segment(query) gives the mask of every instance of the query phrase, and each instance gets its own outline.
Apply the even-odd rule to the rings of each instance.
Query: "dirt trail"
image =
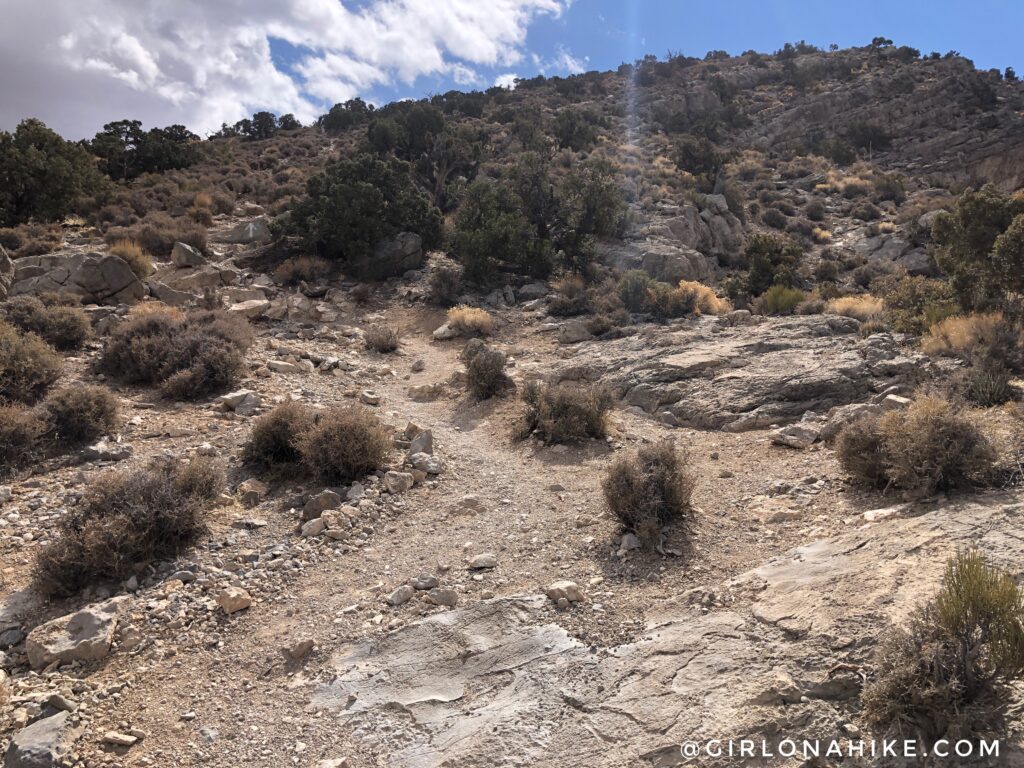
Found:
[[[421,616],[445,610],[416,599],[394,608],[383,599],[396,587],[421,573],[436,575],[442,586],[458,590],[460,607],[493,597],[538,593],[553,580],[570,579],[586,589],[588,602],[563,613],[547,605],[547,620],[563,625],[573,636],[594,647],[617,645],[638,635],[650,610],[697,587],[714,585],[798,543],[845,527],[835,467],[830,453],[770,447],[765,432],[731,434],[670,428],[642,415],[616,409],[608,439],[565,448],[542,448],[534,441],[515,442],[509,437],[521,406],[512,398],[475,404],[450,378],[459,368],[460,342],[431,342],[429,333],[439,322],[438,312],[392,307],[385,320],[404,331],[399,355],[363,354],[369,366],[389,366],[395,371],[373,387],[382,397],[380,416],[401,429],[408,420],[433,430],[435,451],[447,465],[436,482],[415,488],[394,502],[394,512],[367,528],[367,545],[349,550],[325,539],[299,540],[310,549],[276,589],[246,612],[214,616],[212,625],[141,623],[159,639],[140,659],[115,653],[95,676],[132,683],[98,705],[80,750],[112,765],[315,765],[318,759],[348,756],[351,766],[380,765],[381,755],[364,754],[334,717],[310,706],[313,689],[328,680],[327,659],[360,639],[378,637]],[[627,558],[616,557],[613,544],[619,528],[605,510],[600,488],[601,472],[618,449],[666,436],[689,448],[699,480],[694,520],[666,542],[684,553],[676,557],[631,552]],[[228,561],[236,552],[296,543],[297,516],[288,512],[288,499],[320,488],[285,482],[258,511],[270,525],[239,542],[229,524],[243,512],[235,508],[220,512],[207,548]],[[549,368],[565,351],[513,313],[495,342],[517,360],[512,375]],[[326,405],[347,400],[356,382],[311,374],[281,375],[249,382],[267,399],[298,390],[307,401]],[[809,475],[820,482],[799,518],[767,523],[748,510],[750,497],[767,493],[774,479],[807,483]],[[99,743],[104,730],[140,728],[146,739],[119,755]],[[248,428],[231,423],[210,433],[220,453],[235,456]],[[430,403],[410,399],[409,386],[445,382],[445,396]],[[466,558],[485,552],[495,553],[499,565],[493,570],[467,571]],[[286,658],[281,648],[312,639],[317,649],[299,663]],[[194,412],[169,410],[161,418],[203,431]],[[320,341],[285,342],[322,355],[336,353],[336,346]],[[266,333],[249,356],[266,354]],[[423,360],[422,372],[411,372],[415,360]]]

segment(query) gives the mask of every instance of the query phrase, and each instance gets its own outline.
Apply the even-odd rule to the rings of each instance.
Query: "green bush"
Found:
[[[424,249],[435,248],[441,242],[441,215],[425,193],[419,191],[408,164],[393,158],[385,160],[364,153],[332,164],[308,181],[306,197],[293,208],[285,231],[300,235],[308,248],[330,260],[339,261],[346,270],[364,279],[381,279],[392,276],[381,271],[386,268],[373,259],[375,249],[382,242],[406,230],[421,235]]]
[[[37,401],[60,376],[62,365],[61,357],[37,335],[32,333],[22,333],[6,323],[0,321],[0,402],[19,402],[31,404]]]
[[[921,335],[934,325],[949,317],[959,313],[960,309],[951,286],[947,281],[921,276],[888,276],[878,281],[877,293],[882,296],[885,303],[887,319],[897,332]]]
[[[125,470],[104,475],[92,483],[82,501],[57,522],[53,539],[37,553],[35,567],[36,582],[42,593],[53,596],[72,595],[87,586],[101,581],[126,579],[135,573],[139,567],[153,560],[174,557],[203,533],[205,509],[223,488],[224,480],[220,467],[207,459],[196,458],[188,463],[178,460],[152,464],[144,469]]]
[[[13,133],[0,130],[0,176],[4,180],[0,188],[0,227],[14,226],[32,220],[56,221],[75,211],[90,199],[103,196],[108,190],[109,183],[98,170],[90,153],[79,144],[65,140],[37,119],[26,119],[19,124]]]
[[[559,111],[554,122],[553,131],[559,147],[572,149],[577,152],[591,147],[597,139],[598,118],[593,112],[567,108]]]
[[[978,551],[967,551],[948,560],[942,587],[934,599],[914,612],[907,628],[895,628],[881,645],[874,673],[860,695],[866,720],[879,733],[899,732],[902,738],[918,737],[929,746],[941,738],[975,740],[998,733],[1005,725],[1005,711],[1013,695],[1008,685],[1021,677],[1024,667],[1024,596],[1011,575],[987,564]]]
[[[744,251],[744,262],[748,268],[745,280],[745,290],[751,296],[759,296],[774,285],[792,286],[802,258],[802,249],[792,240],[783,236],[757,234],[748,238]]]
[[[501,270],[538,277],[545,277],[552,268],[552,255],[550,242],[538,238],[536,228],[531,224],[513,187],[505,182],[487,179],[477,179],[466,188],[455,216],[450,246],[452,253],[463,265],[466,278],[478,283],[487,284],[498,278]]]
[[[940,247],[937,254],[938,265],[949,275],[956,297],[965,309],[984,309],[1002,305],[1010,298],[1024,292],[1024,197],[1005,195],[992,185],[986,185],[977,191],[969,190],[960,197],[955,211],[941,214],[933,222],[932,235]]]
[[[432,302],[442,307],[450,307],[455,305],[463,291],[463,278],[462,271],[458,268],[446,266],[440,266],[431,272],[428,283],[429,297]]]
[[[659,542],[661,527],[684,517],[691,510],[690,503],[696,479],[688,468],[688,456],[667,439],[666,441],[643,447],[619,459],[610,466],[602,482],[602,489],[608,506],[627,530],[634,531],[645,545],[654,546]]]

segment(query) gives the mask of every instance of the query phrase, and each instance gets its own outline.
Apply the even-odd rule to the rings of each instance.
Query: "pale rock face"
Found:
[[[33,669],[41,669],[54,662],[65,664],[77,661],[93,661],[101,659],[108,655],[117,625],[119,613],[125,598],[116,598],[84,608],[78,612],[54,619],[33,629],[25,639],[25,650]]]
[[[241,222],[228,233],[226,237],[228,243],[241,244],[263,243],[271,241],[272,237],[269,227],[269,223],[266,217],[262,216],[245,222]]]
[[[9,292],[11,296],[23,294],[33,294],[51,291],[78,294],[91,303],[104,304],[134,303],[146,295],[146,288],[124,260],[114,255],[97,253],[81,253],[69,254],[55,253],[41,256],[32,256],[14,260],[14,273]]]

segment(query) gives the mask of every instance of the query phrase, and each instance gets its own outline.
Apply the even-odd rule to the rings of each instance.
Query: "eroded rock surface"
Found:
[[[997,496],[947,504],[919,516],[911,508],[846,534],[800,547],[709,591],[712,604],[727,597],[732,606],[703,613],[687,594],[666,600],[648,615],[647,629],[635,642],[604,650],[588,649],[555,624],[549,602],[541,595],[495,599],[426,618],[375,641],[362,641],[336,654],[331,663],[336,677],[313,694],[314,706],[336,711],[350,734],[395,766],[587,765],[591,766],[729,764],[728,759],[687,762],[677,746],[685,741],[711,739],[842,739],[847,715],[855,709],[874,637],[934,591],[946,557],[959,547],[982,545],[996,563],[1012,568],[1024,551],[1024,539],[1015,532],[1023,509],[1020,496]]]
[[[554,372],[558,380],[601,380],[613,386],[628,404],[638,406],[651,413],[669,411],[682,424],[737,432],[796,420],[809,410],[822,413],[836,406],[862,401],[893,386],[914,384],[923,374],[924,358],[901,347],[898,338],[880,333],[862,340],[858,335],[859,323],[853,319],[832,315],[767,318],[758,325],[735,327],[718,318],[704,318],[656,336],[642,335],[580,344],[572,361]]]

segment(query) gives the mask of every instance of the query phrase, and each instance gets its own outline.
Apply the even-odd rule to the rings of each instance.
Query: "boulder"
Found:
[[[54,254],[25,257],[14,261],[14,278],[9,290],[10,295],[35,294],[46,292],[70,293],[81,295],[88,302],[99,304],[133,303],[146,295],[146,288],[123,259],[110,254],[90,253]]]
[[[564,323],[560,328],[558,334],[558,341],[562,344],[575,344],[595,338],[587,327],[585,322],[577,320]]]
[[[270,301],[265,299],[255,299],[239,302],[231,305],[228,309],[228,313],[240,315],[248,319],[256,319],[262,317],[269,310],[271,305]]]
[[[268,243],[272,238],[268,220],[264,215],[237,225],[226,235],[226,242],[236,244]]]
[[[200,295],[177,289],[171,287],[165,283],[158,281],[149,281],[149,288],[151,295],[166,304],[178,307],[185,306],[193,302],[198,300]]]
[[[403,232],[378,244],[369,258],[351,260],[345,269],[353,276],[363,280],[382,280],[401,275],[406,272],[424,267],[425,255],[422,248],[422,241],[419,235],[409,232]]]
[[[65,764],[65,760],[70,754],[77,734],[69,723],[70,714],[65,711],[36,721],[13,734],[4,757],[4,768],[56,768]]]
[[[535,300],[547,296],[549,292],[547,285],[539,282],[535,282],[524,285],[515,291],[516,297],[519,302],[525,302]]]
[[[206,259],[199,250],[188,244],[181,242],[176,242],[172,249],[171,256],[171,260],[174,265],[180,268],[200,266],[206,264]]]
[[[25,650],[32,669],[41,669],[55,662],[65,664],[77,661],[95,661],[108,656],[117,625],[119,607],[123,599],[114,599],[86,607],[74,613],[54,619],[33,629],[25,640]]]

